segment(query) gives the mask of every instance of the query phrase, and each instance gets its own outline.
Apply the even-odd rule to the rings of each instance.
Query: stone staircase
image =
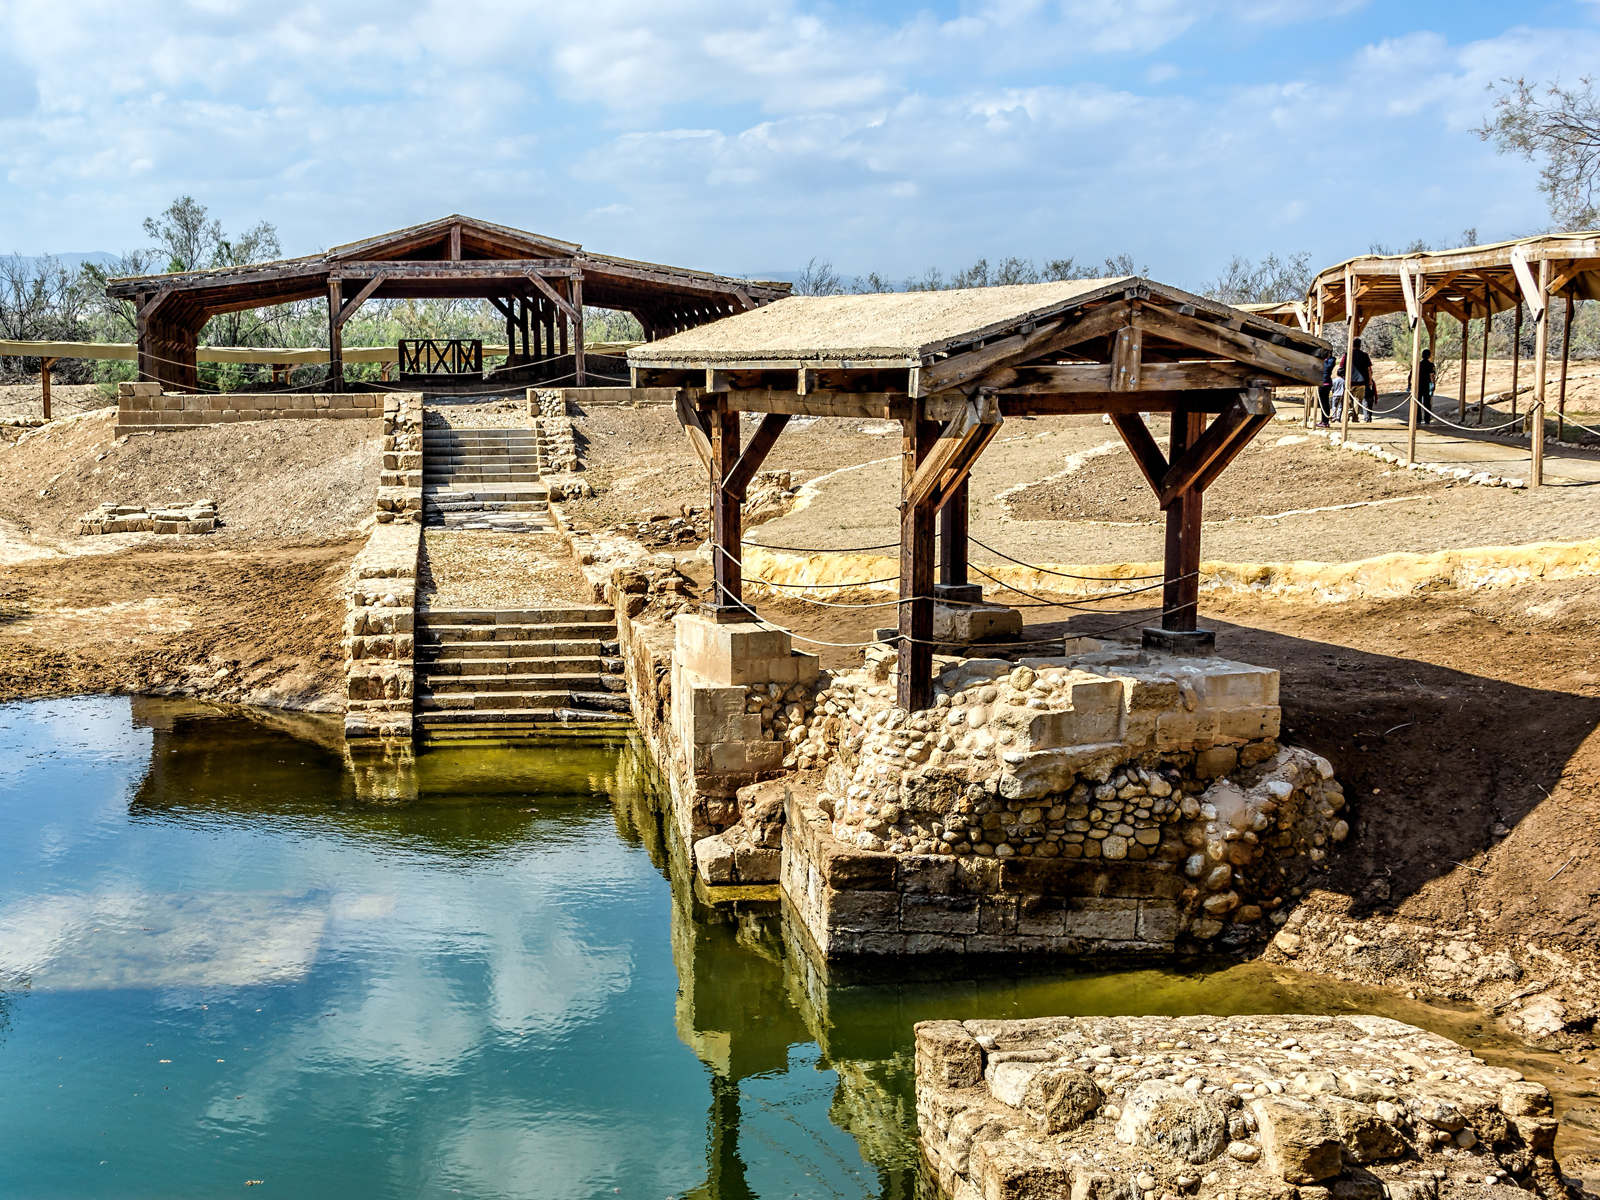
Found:
[[[552,532],[548,516],[548,490],[539,480],[547,449],[537,430],[529,428],[480,428],[424,429],[423,498],[425,526],[464,530],[492,530],[506,532]]]
[[[613,610],[606,606],[529,609],[420,610],[416,617],[415,723],[430,737],[479,736],[557,723],[628,719],[630,709],[623,679]]]

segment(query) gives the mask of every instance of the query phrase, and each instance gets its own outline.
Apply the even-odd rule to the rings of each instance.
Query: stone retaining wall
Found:
[[[222,423],[276,419],[378,419],[386,397],[379,393],[306,394],[292,393],[161,393],[159,383],[119,383],[118,412],[114,435],[177,430]]]
[[[917,1109],[922,1152],[943,1196],[956,1200],[1419,1200],[1532,1192],[1544,1200],[1572,1200],[1553,1151],[1557,1127],[1549,1092],[1512,1069],[1489,1066],[1453,1041],[1383,1017],[1266,1016],[1233,1017],[1063,1017],[1010,1021],[931,1021],[916,1026]]]
[[[390,523],[377,526],[353,564],[347,588],[347,617],[344,642],[347,666],[347,700],[345,732],[347,739],[381,738],[410,739],[414,688],[414,622],[416,578],[422,533],[420,523]]]
[[[406,393],[382,396],[382,462],[376,506],[376,518],[379,523],[407,522],[419,525],[423,523],[423,437],[424,405],[420,394]]]

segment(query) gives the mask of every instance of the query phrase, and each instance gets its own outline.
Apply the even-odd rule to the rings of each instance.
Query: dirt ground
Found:
[[[81,384],[71,385],[54,382],[52,388],[52,416],[58,417],[88,410],[116,406],[114,387],[97,384]],[[42,417],[42,389],[36,377],[32,382],[0,384],[0,419],[11,417]]]
[[[168,549],[138,547],[116,554],[29,559],[0,568],[0,700],[86,693],[143,693],[196,695],[217,700],[342,712],[344,669],[341,639],[345,614],[342,581],[362,543],[346,541],[308,547],[263,547],[247,552],[185,539],[189,544]]]
[[[171,540],[154,534],[77,535],[78,518],[103,502],[134,503],[215,499],[221,524],[213,534],[201,535],[211,545],[243,545],[263,542],[300,544],[349,539],[371,514],[379,470],[377,421],[272,421],[198,427],[188,431],[114,437],[114,410],[99,410],[57,421],[44,428],[23,432],[0,430],[0,560],[44,552],[84,553]]]
[[[424,531],[418,586],[420,607],[442,609],[562,604],[590,605],[596,600],[564,544],[554,535],[451,531],[432,529]]]

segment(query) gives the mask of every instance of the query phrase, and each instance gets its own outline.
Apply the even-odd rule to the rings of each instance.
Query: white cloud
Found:
[[[1234,253],[1300,249],[1339,257],[1372,241],[1434,235],[1467,224],[1514,234],[1542,219],[1530,171],[1496,157],[1469,132],[1486,108],[1485,85],[1504,74],[1578,74],[1600,49],[1593,30],[1517,29],[1465,46],[1422,28],[1375,40],[1342,63],[1309,55],[1289,78],[1223,84],[1186,50],[1200,30],[1307,42],[1307,26],[1360,8],[1360,0],[975,0],[954,13],[893,20],[808,0],[592,0],[583,6],[432,0],[389,6],[380,22],[351,0],[292,4],[274,12],[227,1],[20,0],[0,9],[0,44],[35,76],[0,88],[0,223],[19,251],[118,249],[138,240],[138,221],[183,191],[197,195],[233,228],[269,217],[296,253],[457,210],[584,241],[609,251],[715,269],[783,270],[819,252],[848,268],[913,272],[990,253],[1097,256],[1125,249],[1182,283]]]

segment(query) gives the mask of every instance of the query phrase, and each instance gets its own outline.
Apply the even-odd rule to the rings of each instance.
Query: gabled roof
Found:
[[[323,257],[331,261],[412,260],[449,257],[448,250],[452,227],[461,226],[462,258],[467,259],[509,259],[574,257],[582,251],[581,245],[457,214],[331,248]]]
[[[630,349],[629,360],[644,367],[695,366],[737,361],[788,360],[841,365],[896,362],[912,366],[938,355],[1020,333],[1075,310],[1140,290],[1221,320],[1234,320],[1259,338],[1289,337],[1311,350],[1322,345],[1305,333],[1138,276],[925,292],[792,297]]]

